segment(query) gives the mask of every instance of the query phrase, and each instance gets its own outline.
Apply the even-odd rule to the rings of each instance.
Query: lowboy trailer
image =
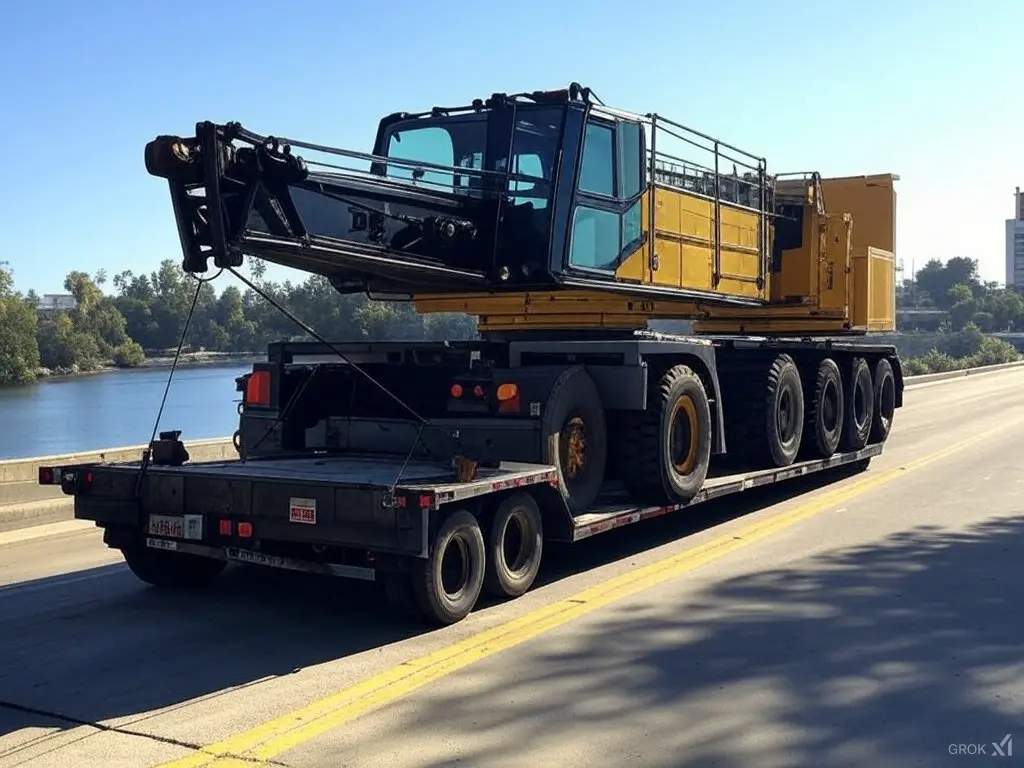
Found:
[[[432,623],[447,624],[467,616],[481,593],[508,598],[526,593],[538,574],[545,541],[571,542],[736,493],[843,466],[860,470],[883,451],[880,441],[825,455],[799,458],[783,466],[753,467],[726,454],[713,457],[694,440],[675,447],[676,465],[694,460],[706,472],[698,488],[684,500],[671,500],[661,487],[644,496],[633,473],[646,456],[629,457],[624,454],[644,447],[623,437],[623,425],[612,422],[612,435],[590,454],[610,448],[595,481],[583,458],[570,458],[579,434],[569,434],[567,451],[555,445],[545,455],[562,458],[553,463],[501,460],[538,455],[540,442],[559,443],[570,416],[550,427],[541,416],[557,408],[558,393],[580,381],[602,383],[594,388],[615,405],[626,406],[629,393],[644,392],[645,360],[669,365],[697,345],[707,357],[716,351],[706,340],[652,334],[630,341],[565,343],[584,364],[511,368],[485,376],[435,375],[440,351],[453,355],[455,345],[404,343],[331,345],[366,370],[402,366],[398,358],[409,357],[405,379],[438,393],[437,379],[453,379],[445,394],[455,409],[461,396],[498,410],[497,391],[515,389],[531,419],[471,414],[435,417],[418,426],[410,420],[355,415],[321,416],[302,431],[303,451],[289,447],[289,425],[313,420],[285,414],[281,391],[296,392],[319,376],[325,389],[360,380],[346,362],[325,360],[323,344],[272,344],[269,360],[238,381],[245,397],[236,444],[242,456],[230,461],[191,462],[178,432],[162,433],[142,461],[40,467],[39,483],[58,484],[75,499],[75,518],[95,521],[104,531],[105,545],[122,551],[130,568],[143,581],[162,587],[196,587],[211,582],[230,561],[382,582],[391,600]],[[632,349],[638,366],[609,365],[606,372],[630,370],[640,381],[603,380],[601,365],[585,366],[587,348],[595,354]],[[777,359],[781,342],[761,340],[764,361]],[[463,451],[449,459],[438,457],[453,442]],[[594,495],[581,507],[571,493]],[[348,393],[339,393],[336,402],[349,402]],[[310,404],[329,401],[308,395]]]

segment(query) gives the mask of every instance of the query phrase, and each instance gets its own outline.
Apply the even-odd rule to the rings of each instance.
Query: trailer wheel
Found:
[[[850,368],[849,385],[846,392],[846,401],[844,405],[844,422],[841,443],[842,449],[846,451],[860,450],[867,444],[872,426],[874,405],[874,392],[870,370],[865,358],[853,358]]]
[[[537,504],[529,493],[518,493],[504,499],[498,507],[489,528],[488,548],[484,587],[489,594],[498,597],[514,598],[523,595],[532,585],[540,568],[543,546],[543,531],[541,514]]]
[[[632,495],[652,504],[687,503],[701,490],[708,472],[712,445],[712,427],[710,405],[703,383],[694,371],[686,365],[677,365],[667,371],[661,379],[647,411],[631,419],[622,449],[622,479]]]
[[[796,459],[802,440],[805,415],[803,389],[800,373],[792,357],[787,354],[781,354],[774,359],[768,370],[765,397],[764,427],[768,452],[774,467],[786,467]]]
[[[143,582],[161,588],[191,589],[207,586],[217,578],[227,565],[225,561],[177,552],[150,548],[141,543],[121,550],[122,554],[131,572]]]
[[[545,407],[542,422],[542,460],[558,469],[560,490],[571,512],[576,513],[585,511],[594,504],[603,484],[607,460],[607,429],[604,410],[596,385],[583,366],[575,366],[564,371],[555,382]]]
[[[428,559],[415,561],[412,573],[412,588],[417,607],[424,617],[435,624],[448,625],[462,620],[472,611],[482,590],[486,557],[484,539],[478,520],[467,510],[458,510],[451,513],[442,523],[433,540],[433,546]]]
[[[819,364],[816,375],[811,406],[807,414],[807,422],[805,428],[813,437],[813,444],[808,446],[810,454],[817,458],[830,458],[838,448],[842,433],[844,416],[844,399],[841,373],[838,366],[832,358],[824,358]]]
[[[873,414],[869,442],[873,444],[882,443],[886,441],[890,433],[895,410],[895,382],[891,364],[887,359],[883,358],[877,362],[874,373],[873,406]]]

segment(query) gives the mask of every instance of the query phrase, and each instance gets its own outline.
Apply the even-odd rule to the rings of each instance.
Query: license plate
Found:
[[[201,540],[203,536],[203,517],[199,515],[169,516],[164,515],[150,515],[147,532],[151,535],[172,538],[192,540]]]

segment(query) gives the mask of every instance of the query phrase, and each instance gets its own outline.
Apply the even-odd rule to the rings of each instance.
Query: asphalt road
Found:
[[[1024,758],[1024,370],[911,388],[886,451],[867,472],[824,487],[804,481],[762,497],[707,505],[682,519],[662,518],[550,553],[540,586],[518,601],[484,608],[456,627],[427,632],[396,617],[371,586],[242,568],[227,573],[216,589],[197,596],[159,594],[138,584],[92,530],[75,523],[0,536],[0,767],[177,765],[400,766],[879,766],[1014,765]]]

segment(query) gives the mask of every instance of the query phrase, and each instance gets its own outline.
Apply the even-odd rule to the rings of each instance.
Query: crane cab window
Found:
[[[620,217],[616,213],[577,205],[574,215],[571,244],[570,262],[575,266],[600,270],[613,270],[620,251]]]
[[[571,266],[608,273],[613,273],[624,254],[633,249],[642,238],[640,193],[643,189],[643,141],[640,124],[628,121],[610,122],[588,120],[585,130],[582,156],[577,184],[577,202],[573,215],[569,259]]]
[[[611,127],[588,122],[586,126],[583,155],[580,172],[578,187],[580,191],[610,197],[614,196],[614,134]]]
[[[482,169],[484,147],[486,139],[486,122],[479,118],[442,119],[418,120],[398,125],[392,129],[387,142],[387,157],[413,164],[420,163],[443,166],[443,170],[424,166],[389,164],[385,172],[389,178],[406,181],[438,191],[464,193],[478,184],[472,175],[459,173],[459,169]]]

